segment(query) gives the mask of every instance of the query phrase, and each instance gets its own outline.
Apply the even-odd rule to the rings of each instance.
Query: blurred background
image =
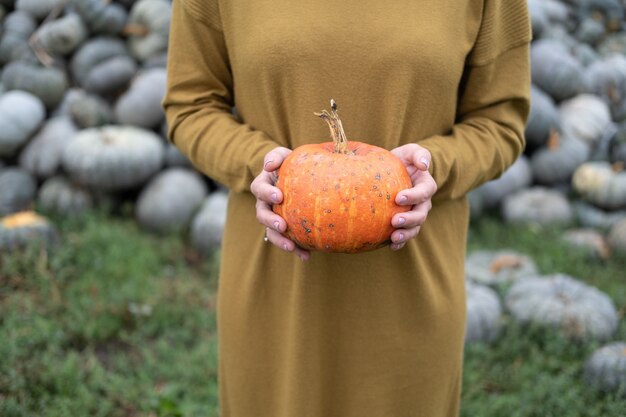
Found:
[[[167,45],[171,10],[171,0],[0,0],[0,416],[219,416],[215,308],[220,245],[228,191],[193,168],[169,141],[160,102],[165,90]],[[626,0],[528,0],[532,21],[532,105],[525,153],[502,177],[470,192],[471,220],[466,267],[468,313],[462,409],[462,416],[619,416],[626,413]]]

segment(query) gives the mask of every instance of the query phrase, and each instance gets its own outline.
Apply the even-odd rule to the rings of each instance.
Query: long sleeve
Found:
[[[456,121],[449,134],[426,138],[418,143],[432,153],[431,172],[438,186],[434,200],[453,199],[461,197],[474,188],[485,182],[498,177],[518,158],[524,147],[524,128],[529,110],[530,71],[529,52],[531,33],[526,0],[515,0],[497,1],[486,0],[480,29],[473,48],[467,59],[463,78],[460,85]]]
[[[173,5],[167,66],[168,74],[166,94],[162,102],[168,125],[168,137],[189,159],[195,167],[211,178],[236,191],[248,190],[252,180],[262,169],[264,155],[278,145],[266,134],[238,121],[231,113],[233,102],[233,80],[219,15],[218,1],[174,0]]]

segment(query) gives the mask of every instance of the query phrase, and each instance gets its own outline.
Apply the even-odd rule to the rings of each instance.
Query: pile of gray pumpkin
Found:
[[[505,222],[573,226],[586,229],[571,235],[575,244],[591,240],[592,244],[605,238],[614,251],[626,251],[626,105],[626,0],[527,0],[532,20],[533,40],[531,51],[532,82],[530,115],[526,130],[527,146],[523,156],[497,180],[488,183],[470,193],[470,204],[474,220],[486,211],[500,215]]]
[[[72,216],[121,196],[133,196],[135,216],[141,226],[158,234],[174,230],[191,230],[197,246],[208,252],[218,247],[225,208],[225,191],[195,170],[166,138],[167,129],[160,103],[165,89],[167,47],[172,0],[0,0],[0,217],[33,207]],[[620,170],[626,160],[626,49],[625,0],[528,0],[534,36],[531,54],[532,76],[532,101],[525,154],[499,179],[484,185],[470,194],[474,218],[486,209],[500,213],[505,221],[542,224],[571,223],[594,229],[615,248],[626,248],[626,171]],[[20,233],[0,225],[0,233],[12,235],[0,242],[18,242]]]
[[[620,318],[615,305],[607,294],[579,279],[560,273],[541,275],[531,257],[512,250],[478,250],[470,253],[465,261],[467,304],[466,344],[483,343],[496,343],[505,323],[516,322],[523,326],[544,328],[560,333],[573,342],[590,342],[602,345],[584,361],[584,380],[591,386],[606,392],[620,392],[626,397],[626,341],[614,340],[618,332]]]
[[[9,218],[13,214],[36,208],[45,214],[56,213],[62,216],[74,216],[107,204],[114,205],[124,198],[132,200],[136,218],[141,227],[159,233],[185,230],[196,248],[207,254],[219,247],[225,218],[226,194],[223,189],[194,169],[186,158],[166,139],[167,129],[160,103],[165,91],[166,63],[171,7],[171,0],[0,0],[0,218],[0,250],[18,247],[34,235],[50,236],[53,226],[42,216],[23,216],[18,220]]]

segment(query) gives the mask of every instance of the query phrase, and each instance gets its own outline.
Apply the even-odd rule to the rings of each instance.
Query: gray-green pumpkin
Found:
[[[36,196],[37,186],[35,179],[26,171],[19,168],[9,167],[0,171],[0,216],[2,216],[29,209],[34,202]]]
[[[16,153],[38,129],[44,120],[46,112],[42,101],[37,97],[27,92],[15,90],[5,93],[0,96],[0,157],[9,157],[15,155]]]
[[[466,289],[466,303],[467,313],[466,324],[465,343],[483,342],[487,343],[495,341],[501,332],[502,324],[502,307],[497,293],[489,287],[466,281],[465,285]]]
[[[623,219],[626,218],[626,210],[607,211],[599,208],[593,205],[580,200],[573,203],[573,205],[577,220],[582,226],[598,229],[605,231],[611,228],[614,224]]]
[[[164,147],[162,141],[158,135],[151,131],[131,126],[115,126],[111,125],[98,128],[93,128],[80,131],[65,149],[62,158],[64,170],[69,174],[72,179],[83,185],[109,191],[113,191],[133,188],[143,184],[162,167],[163,161]]]
[[[165,157],[164,162],[166,167],[175,167],[192,168],[192,165],[189,159],[183,154],[180,151],[176,146],[171,143],[165,144]]]
[[[228,203],[228,195],[226,191],[222,190],[213,192],[207,197],[202,206],[193,219],[191,226],[191,243],[194,248],[200,252],[206,255],[210,254],[218,250],[221,246],[226,219],[226,215]]]
[[[610,246],[612,250],[622,255],[626,254],[626,216],[624,218],[614,224],[611,228],[608,235],[608,241]]]
[[[621,209],[626,208],[626,172],[604,161],[591,161],[581,165],[575,172],[572,178],[572,184],[575,191],[585,200],[599,207],[610,210]]]
[[[600,97],[590,94],[582,94],[562,103],[559,110],[562,131],[569,135],[582,140],[592,146],[599,142],[603,134],[611,123],[611,114],[608,106]]]
[[[622,396],[626,396],[626,342],[613,342],[595,350],[585,363],[584,368],[584,376],[586,383],[596,389],[606,392],[621,392]]]
[[[136,66],[129,57],[129,52],[125,44],[121,39],[109,37],[96,37],[82,44],[73,56],[71,62],[71,71],[74,78],[79,85],[88,91],[100,94],[114,93],[125,87],[135,74]]]
[[[589,159],[591,150],[589,145],[585,142],[579,139],[567,130],[561,134],[554,132],[546,145],[536,150],[532,155],[530,165],[532,168],[532,175],[538,184],[551,185],[569,183],[574,172],[580,165]]]
[[[546,144],[551,134],[560,131],[560,117],[556,106],[553,99],[547,94],[537,87],[531,84],[531,106],[528,120],[525,131],[525,135],[528,149],[535,149]]]
[[[621,162],[626,164],[626,123],[622,123],[621,125],[617,126],[617,130],[610,144],[609,151],[609,158],[610,162]]]
[[[107,125],[112,123],[114,118],[112,109],[108,102],[98,95],[92,94],[77,88],[75,89],[70,89],[66,94],[60,106],[57,110],[57,114],[63,115],[70,118],[79,128],[89,128]]]
[[[579,23],[578,28],[575,35],[578,40],[587,44],[595,45],[603,39],[606,34],[606,29],[603,23],[590,16],[585,18]]]
[[[527,158],[522,155],[497,179],[488,182],[479,187],[482,191],[485,206],[489,208],[497,207],[506,196],[528,187],[532,184],[533,176],[530,164]]]
[[[83,19],[92,33],[108,35],[115,35],[120,33],[123,29],[128,19],[128,14],[125,8],[118,4],[109,1],[97,0],[71,0],[71,4],[74,9]]]
[[[528,256],[512,250],[481,250],[470,253],[465,261],[465,272],[467,280],[486,285],[493,286],[507,285],[525,277],[537,274],[537,268],[535,262]]]
[[[36,20],[29,14],[19,10],[11,13],[4,19],[3,23],[2,34],[0,40],[0,64],[5,64],[11,61],[20,59],[26,56],[31,56],[32,52],[29,43],[29,39],[36,29],[37,25]]]
[[[606,239],[601,233],[594,229],[590,228],[579,228],[566,231],[563,235],[563,241],[570,246],[580,250],[589,258],[594,259],[606,260],[610,257],[611,251]]]
[[[3,253],[12,251],[33,245],[37,245],[46,247],[57,241],[58,237],[56,230],[52,224],[45,218],[31,211],[25,211],[0,218],[0,257]]]
[[[533,43],[531,50],[531,70],[533,83],[544,91],[557,101],[561,101],[566,100],[587,91],[586,79],[583,67],[568,51],[566,47],[561,42],[550,39],[540,39]]]
[[[67,216],[74,215],[78,215],[84,213],[93,207],[94,203],[92,196],[85,188],[74,184],[66,178],[62,176],[57,176],[48,179],[40,187],[37,200],[39,205],[44,211],[56,213]]]
[[[543,4],[543,0],[528,0],[528,8],[531,20],[532,28],[533,39],[539,39],[542,35],[546,28],[549,24],[549,20]]]
[[[42,48],[50,55],[67,55],[74,51],[77,47],[87,39],[88,35],[88,31],[83,21],[79,15],[75,13],[70,13],[58,19],[42,24],[36,32],[35,36],[36,44]]]
[[[171,14],[171,5],[169,1],[165,0],[138,0],[132,7],[128,22],[129,26],[133,26],[143,28],[143,30],[130,35],[128,39],[128,44],[133,56],[140,61],[144,61],[154,55],[159,54],[168,49],[169,29]]]
[[[118,122],[122,124],[128,124],[151,129],[160,126],[164,118],[164,113],[161,104],[166,88],[167,71],[163,68],[154,68],[140,73],[133,81],[130,87],[117,101],[115,107],[115,115]]]
[[[596,288],[588,285],[565,274],[554,274],[549,276],[528,277],[513,284],[506,296],[506,306],[514,319],[522,323],[548,327],[561,331],[567,336],[574,339],[590,339],[607,340],[617,331],[618,317],[614,304],[608,296]]]
[[[24,12],[28,13],[36,19],[40,20],[44,18],[50,14],[55,8],[62,9],[64,5],[69,1],[67,0],[16,0],[15,4],[15,8]]]
[[[610,31],[615,31],[621,28],[624,17],[624,7],[620,2],[620,0],[577,0],[576,3],[578,7],[577,11],[578,19],[581,21],[592,18],[596,21],[601,22],[604,27]]]
[[[602,98],[610,105],[612,117],[617,120],[621,120],[626,118],[626,107],[624,103],[626,100],[626,57],[620,54],[614,54],[592,64],[586,71],[586,76],[592,92]]]
[[[135,61],[130,56],[120,55],[111,58],[93,67],[83,85],[87,91],[96,93],[105,96],[109,96],[114,95],[125,88],[130,82],[137,72],[137,66]]]
[[[69,82],[66,73],[63,69],[54,67],[47,67],[36,64],[16,61],[6,65],[2,74],[2,82],[7,90],[21,90],[30,92],[40,98],[47,108],[52,108],[59,104],[68,88]]]
[[[164,233],[183,230],[190,222],[194,213],[208,194],[208,188],[200,175],[193,171],[180,168],[170,168],[160,173],[148,183],[139,195],[136,206],[136,217],[140,225],[147,230],[159,233]]]
[[[536,186],[531,188],[525,189],[505,197],[501,206],[501,211],[503,219],[508,223],[518,223],[542,225],[560,225],[570,223],[573,219],[573,211],[567,198],[559,191],[539,186]]]
[[[626,32],[616,32],[618,33],[613,33],[605,37],[605,39],[598,45],[597,50],[601,56],[610,56],[616,54],[626,54]]]
[[[61,169],[61,159],[64,148],[74,137],[77,131],[75,124],[68,117],[55,117],[47,120],[40,130],[27,145],[21,153],[19,157],[20,166],[38,178],[45,179],[54,175]]]

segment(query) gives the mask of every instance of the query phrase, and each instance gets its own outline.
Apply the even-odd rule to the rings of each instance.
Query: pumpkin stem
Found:
[[[149,32],[149,28],[146,26],[141,24],[133,23],[128,23],[122,30],[122,34],[123,34],[127,36],[136,36],[143,37],[147,36]]]
[[[335,153],[348,153],[348,149],[347,145],[348,143],[342,123],[337,112],[337,104],[334,99],[331,99],[331,113],[324,109],[321,113],[313,113],[326,121],[329,126],[335,147]]]
[[[549,150],[555,150],[559,149],[560,145],[560,135],[558,131],[554,129],[552,129],[551,128],[549,137],[546,145]]]

